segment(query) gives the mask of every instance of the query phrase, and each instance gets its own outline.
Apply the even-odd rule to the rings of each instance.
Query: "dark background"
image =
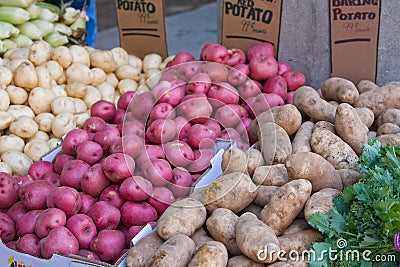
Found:
[[[117,26],[117,22],[115,4],[115,0],[96,0],[97,10],[97,18],[98,30],[100,31]],[[194,9],[203,5],[214,2],[216,2],[212,0],[165,0],[165,10],[166,16],[176,14],[190,10]]]

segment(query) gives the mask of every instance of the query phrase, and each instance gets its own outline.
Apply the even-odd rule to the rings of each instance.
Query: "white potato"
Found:
[[[67,112],[68,113],[74,113],[76,112],[75,107],[75,102],[73,98],[72,97],[68,97],[60,96],[61,97],[56,97],[51,103],[51,110],[53,114],[57,116],[58,114]]]
[[[145,74],[143,73],[142,72],[141,77],[139,83],[139,85],[141,85],[145,83],[147,79]]]
[[[8,94],[6,90],[2,89],[0,89],[0,111],[7,111],[10,105],[10,99]]]
[[[90,113],[88,110],[87,112],[79,113],[80,114],[75,114],[74,117],[76,122],[76,126],[79,128],[82,128],[87,119],[91,118],[90,117]]]
[[[50,149],[51,150],[55,149],[57,147],[61,144],[61,139],[57,138],[52,138],[48,140],[47,143]]]
[[[67,94],[65,90],[66,85],[53,85],[51,89],[54,94],[54,98],[56,97],[63,96],[67,96]]]
[[[74,82],[80,82],[86,84],[91,84],[93,80],[93,75],[89,67],[84,64],[80,62],[75,62],[68,67],[66,71],[66,75],[67,83]]]
[[[52,52],[52,48],[48,43],[41,41],[35,41],[34,43],[29,46],[29,53],[28,57],[29,61],[33,63],[35,66],[39,66],[48,61],[51,59]]]
[[[131,65],[127,64],[125,65],[120,65],[115,71],[115,73],[116,77],[120,80],[127,79],[131,79],[137,81],[135,82],[139,82],[141,78],[141,69],[139,69]]]
[[[105,82],[103,83],[102,83],[95,87],[99,90],[99,91],[101,94],[101,99],[104,100],[111,102],[113,102],[113,101],[115,97],[115,89],[113,86],[106,82]]]
[[[157,54],[153,53],[151,54],[147,54],[143,59],[143,71],[146,72],[147,72],[148,69],[153,68],[158,69],[158,67],[162,62],[163,61],[161,56]]]
[[[162,72],[159,69],[155,68],[150,68],[145,72],[146,78],[147,78],[146,83],[149,87],[149,88],[153,88],[159,81],[161,77]]]
[[[114,99],[113,103],[117,106],[119,98],[121,97],[121,95],[118,90],[117,92],[116,90]]]
[[[72,63],[78,63],[76,62],[82,63],[88,67],[90,66],[90,59],[88,51],[83,47],[78,45],[72,45],[69,49],[71,53],[72,57]]]
[[[25,59],[19,58],[21,59],[5,60],[4,62],[4,66],[8,68],[13,72],[11,73],[14,73],[18,66],[22,63],[27,61],[29,60]]]
[[[28,59],[29,53],[29,47],[20,47],[18,48],[12,49],[7,51],[4,55],[3,58],[10,59],[8,60],[19,59]]]
[[[9,150],[14,150],[22,152],[24,148],[25,144],[24,140],[20,137],[17,136],[13,134],[9,135],[6,135],[0,136],[0,155]]]
[[[56,80],[56,81],[60,79],[63,74],[63,68],[58,62],[54,60],[51,60],[47,62],[42,65],[45,66],[49,73],[52,78],[52,79]]]
[[[14,120],[15,120],[13,116],[7,112],[3,111],[0,111],[0,130],[4,130],[8,128]]]
[[[107,76],[106,82],[108,82],[110,84],[115,88],[116,88],[119,82],[118,78],[116,77],[114,73],[111,73],[107,74]]]
[[[0,86],[6,86],[10,84],[13,78],[13,74],[11,70],[7,67],[3,66],[0,66]]]
[[[75,106],[75,113],[78,114],[82,113],[87,111],[87,106],[85,102],[81,99],[77,98],[73,98]]]
[[[138,94],[139,94],[150,91],[150,88],[146,85],[148,84],[142,84],[138,89],[136,92]]]
[[[13,81],[15,86],[21,87],[28,91],[28,92],[34,88],[38,86],[39,80],[35,67],[31,62],[27,61],[22,61],[16,68],[14,72]]]
[[[100,91],[95,87],[91,86],[87,86],[87,92],[83,100],[86,104],[89,109],[95,102],[100,101],[102,96],[101,95]]]
[[[99,68],[103,69],[105,73],[109,73],[114,72],[117,66],[117,65],[114,59],[113,54],[111,51],[107,50],[97,50],[90,53],[90,62],[91,66],[95,68]]]
[[[22,138],[30,138],[34,136],[37,132],[38,130],[38,126],[36,122],[33,119],[26,116],[21,116],[11,124],[9,128],[11,132],[12,133]]]
[[[129,79],[124,79],[119,82],[117,87],[119,92],[121,95],[125,93],[125,92],[132,91],[137,91],[138,89],[138,83],[136,81]]]
[[[37,73],[38,79],[38,86],[44,88],[51,88],[52,84],[52,78],[49,71],[48,70],[44,65],[40,65],[42,66],[38,66],[35,68]]]
[[[117,66],[120,66],[125,64],[129,64],[129,55],[127,51],[123,48],[119,47],[116,47],[111,49],[112,55],[113,53],[114,60]]]
[[[49,136],[46,132],[42,131],[39,130],[33,137],[26,139],[26,142],[29,142],[33,140],[38,139],[47,141],[49,140]]]
[[[25,144],[24,153],[34,161],[38,161],[51,150],[46,140],[36,139],[35,139]]]
[[[165,69],[166,65],[175,58],[175,55],[170,55],[172,56],[169,56],[163,60],[163,61],[158,67],[158,69],[162,70]]]
[[[29,169],[33,162],[28,156],[23,153],[19,151],[14,150],[11,150],[4,152],[1,156],[2,161],[8,164],[12,169],[13,176],[14,175],[22,175],[27,173]]]
[[[62,74],[59,79],[56,80],[56,83],[60,85],[65,84],[67,81],[66,73],[65,69],[62,73]]]
[[[8,174],[12,175],[12,169],[10,165],[8,163],[4,162],[0,162],[0,172],[8,173]]]
[[[56,61],[65,69],[69,67],[72,64],[73,60],[73,58],[70,49],[64,46],[60,46],[53,49],[52,54],[52,60]]]
[[[102,83],[106,81],[107,79],[107,74],[100,68],[92,68],[91,71],[93,76],[93,80],[91,84],[93,86],[97,86],[97,85]]]
[[[89,54],[94,51],[96,50],[96,48],[89,46],[84,46],[84,48]]]
[[[15,118],[13,119],[18,119],[19,117],[24,116],[28,117],[32,119],[36,116],[35,115],[31,108],[29,106],[21,105],[12,105],[8,108],[7,112],[13,116]]]
[[[137,68],[138,69],[142,70],[143,68],[143,61],[138,57],[134,55],[129,55],[129,64]]]
[[[34,120],[38,125],[40,131],[49,132],[51,132],[52,126],[53,121],[55,117],[52,113],[41,113],[36,116]]]
[[[23,88],[15,86],[16,85],[11,85],[7,86],[5,90],[6,90],[8,94],[10,99],[10,103],[16,105],[21,105],[27,102],[28,98],[28,92],[26,92]]]
[[[76,124],[74,116],[72,113],[59,113],[54,119],[52,125],[52,132],[56,138],[62,138],[65,134],[72,130],[76,128]]]
[[[69,97],[79,98],[83,98],[86,95],[87,91],[87,85],[79,82],[74,82],[71,82],[65,85],[65,91]]]
[[[55,96],[52,90],[47,88],[37,87],[36,86],[29,94],[28,103],[32,110],[35,114],[46,113],[51,111],[51,104],[55,97]]]

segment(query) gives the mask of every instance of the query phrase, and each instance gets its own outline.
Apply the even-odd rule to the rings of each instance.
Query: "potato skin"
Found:
[[[153,232],[142,239],[133,247],[129,249],[126,262],[126,267],[144,267],[149,258],[156,252],[159,247],[163,244],[164,240],[158,236],[157,232]]]
[[[339,137],[330,131],[323,128],[315,128],[310,140],[312,151],[320,155],[332,164],[335,169],[346,169],[355,168],[358,160],[358,156],[350,146]]]
[[[352,185],[360,180],[364,175],[362,174],[358,171],[350,169],[340,169],[342,170],[338,170],[338,172],[340,176],[342,181],[343,187],[344,188],[348,186]]]
[[[377,89],[378,87],[374,82],[367,80],[361,80],[357,85],[357,89],[359,92],[361,94],[368,91]]]
[[[252,202],[256,196],[256,185],[252,181],[250,177],[246,174],[236,172],[224,175],[223,175],[210,184],[204,192],[201,198],[204,205],[205,205],[208,212],[211,212],[217,208],[226,208],[236,213],[242,210]]]
[[[292,153],[294,154],[304,152],[311,152],[311,149],[309,141],[311,137],[313,128],[314,128],[314,123],[310,121],[305,121],[300,127],[296,133],[296,134],[292,142]]]
[[[257,188],[257,195],[255,199],[254,200],[254,204],[263,207],[269,203],[272,197],[280,188],[279,186],[266,186],[262,185]]]
[[[259,217],[259,213],[260,215],[262,209],[264,208],[258,205],[253,202],[254,203],[252,203],[246,207],[243,211],[243,213],[248,212],[255,214],[258,218]]]
[[[160,237],[166,240],[177,234],[184,234],[188,236],[192,236],[196,230],[200,228],[204,223],[206,219],[206,209],[202,203],[192,198],[187,198],[176,202],[165,210],[165,211],[160,217],[158,221],[158,229],[157,231]]]
[[[310,229],[286,235],[285,235],[278,237],[279,242],[281,247],[281,250],[285,251],[287,253],[286,257],[289,259],[290,255],[288,255],[290,252],[295,251],[299,252],[300,256],[304,250],[309,250],[311,246],[312,242],[319,242],[324,240],[324,236],[318,231],[314,229]]]
[[[339,105],[336,112],[335,121],[335,126],[337,133],[345,142],[349,144],[359,156],[362,152],[362,145],[368,143],[368,129],[363,123],[359,117],[355,109],[348,104],[344,103]]]
[[[393,123],[399,125],[400,125],[400,109],[387,109],[380,114],[376,121],[376,126],[379,128],[382,124],[387,123]]]
[[[346,103],[353,104],[359,97],[359,93],[355,85],[349,80],[337,77],[332,77],[323,82],[321,86],[321,92],[325,100],[329,101],[333,100],[340,103]]]
[[[242,251],[244,255],[248,257],[252,260],[259,263],[270,263],[276,261],[278,256],[276,252],[278,252],[280,248],[279,242],[272,228],[266,225],[253,214],[251,213],[245,213],[240,216],[239,220],[236,226],[236,238],[238,247]],[[268,255],[262,255],[266,258],[264,260],[259,253],[263,251],[268,252]]]
[[[263,267],[264,265],[265,264],[255,262],[247,257],[243,255],[238,255],[240,256],[236,256],[229,259],[227,267],[239,267],[237,266],[244,267]]]
[[[193,241],[194,241],[196,246],[196,250],[205,243],[210,241],[214,241],[214,239],[209,236],[208,235],[206,231],[205,231],[203,227],[200,227],[191,237]]]
[[[373,125],[375,119],[374,114],[371,109],[364,107],[359,107],[355,109],[359,117],[364,124],[365,125],[369,128]]]
[[[336,195],[340,193],[340,191],[332,188],[325,188],[315,193],[310,197],[305,205],[304,209],[304,213],[306,221],[308,221],[311,214],[313,214],[319,212],[325,214],[329,212],[333,207],[333,200]]]
[[[155,266],[163,267],[168,266],[185,267],[189,262],[195,250],[195,244],[191,238],[183,234],[178,234],[173,236],[163,243],[158,249],[150,258],[146,264],[146,267],[157,267]]]
[[[305,219],[295,219],[291,225],[282,233],[282,237],[283,235],[287,235],[295,233],[309,229],[310,229],[310,227]]]
[[[226,248],[224,244],[220,242],[216,241],[209,241],[201,246],[196,252],[190,261],[187,267],[197,267],[195,266],[204,267],[212,266],[219,267],[225,267],[228,262],[228,253]]]
[[[382,145],[382,146],[386,146],[387,144],[391,144],[392,146],[396,146],[400,144],[400,133],[395,133],[397,134],[389,134],[377,136],[376,139],[380,141]]]
[[[326,121],[319,121],[315,123],[313,131],[314,130],[318,128],[322,128],[327,130],[333,133],[334,134],[336,134],[335,125],[333,123]]]
[[[258,149],[247,149],[249,150],[245,151],[245,154],[247,158],[247,173],[251,176],[253,176],[253,174],[256,168],[265,164],[264,159],[261,153]]]
[[[244,152],[240,149],[236,148],[226,149],[222,156],[222,160],[221,167],[224,174],[227,174],[235,172],[239,172],[246,173],[247,171],[247,158],[245,152]]]
[[[310,181],[303,179],[291,181],[279,188],[279,189],[271,198],[269,202],[260,213],[260,219],[267,225],[272,228],[274,232],[277,236],[281,235],[284,230],[294,221],[297,216],[302,210],[304,206],[309,198],[311,194],[312,189],[312,185]]]
[[[235,230],[239,217],[231,211],[227,209],[223,208],[217,208],[212,212],[211,216],[207,219],[206,224],[208,230],[211,236],[217,241],[221,242],[225,245],[227,250],[228,250],[230,255],[236,256],[241,254],[241,252],[237,246],[236,241],[236,234]]]
[[[284,164],[274,164],[276,165],[264,166],[259,166],[254,172],[252,179],[254,183],[258,185],[273,186],[280,186],[288,182],[289,179],[286,168]]]
[[[376,136],[378,136],[388,134],[395,134],[400,133],[400,126],[396,124],[392,123],[384,123],[377,129],[377,133]]]
[[[312,119],[316,121],[320,121],[321,120],[326,121],[333,122],[335,117],[336,107],[328,103],[326,100],[322,99],[314,88],[307,86],[303,86],[296,90],[293,101],[293,104],[297,107],[299,111],[305,114]]]
[[[343,190],[342,182],[339,174],[330,163],[318,154],[311,152],[304,153],[299,153],[291,155],[288,159],[285,164],[290,180],[301,179],[305,179],[309,180],[312,184],[312,191],[315,192],[319,191],[324,188],[334,188],[339,190]]]
[[[283,128],[276,124],[272,122],[268,122],[261,125],[259,135],[259,139],[261,143],[261,151],[265,161],[266,165],[278,164],[279,163],[284,163],[289,155],[292,154],[292,145],[289,137],[287,133]]]

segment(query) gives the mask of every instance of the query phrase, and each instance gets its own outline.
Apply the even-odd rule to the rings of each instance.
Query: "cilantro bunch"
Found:
[[[342,193],[337,195],[334,199],[334,208],[327,214],[314,214],[310,216],[309,224],[315,227],[327,237],[323,242],[314,243],[312,249],[314,253],[309,262],[310,267],[347,266],[398,266],[400,255],[395,249],[393,239],[396,232],[400,232],[400,146],[395,147],[390,145],[383,147],[378,140],[373,140],[363,146],[363,152],[358,161],[360,172],[366,175],[357,183],[344,189]]]

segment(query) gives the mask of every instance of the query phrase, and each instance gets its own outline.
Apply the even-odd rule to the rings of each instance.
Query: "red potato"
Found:
[[[172,172],[173,176],[171,181],[172,182],[168,184],[168,187],[171,191],[175,197],[184,197],[188,195],[190,191],[192,183],[192,178],[190,174],[186,169],[180,168],[174,168]]]
[[[155,221],[158,219],[157,211],[153,206],[146,202],[134,202],[126,201],[121,208],[121,220],[126,227],[137,226],[141,226],[147,224],[148,222]]]
[[[14,240],[12,241],[6,242],[5,245],[9,248],[13,250],[17,250],[16,245],[16,241]]]
[[[76,152],[76,159],[81,160],[85,162],[91,166],[92,165],[96,163],[101,159],[103,158],[103,149],[98,143],[91,141],[84,141],[77,147]]]
[[[88,216],[84,214],[76,214],[69,218],[66,223],[65,227],[69,229],[71,233],[75,236],[78,241],[80,249],[84,249],[89,248],[90,246],[91,241],[97,236],[97,230],[95,225],[92,219]]]
[[[245,64],[237,64],[233,68],[229,70],[228,78],[227,79],[228,83],[234,86],[238,86],[242,84],[247,80],[249,79],[248,76],[250,72],[249,66]]]
[[[206,126],[201,124],[196,124],[192,126],[190,130],[187,138],[187,142],[191,147],[195,149],[202,148],[208,148],[213,147],[216,141],[216,136],[213,130]]]
[[[250,73],[250,77],[253,79],[260,80],[265,80],[272,76],[277,74],[278,72],[278,66],[277,62],[274,57],[270,56],[268,57],[256,57],[252,58],[249,62]]]
[[[195,160],[191,164],[186,167],[189,172],[194,173],[200,173],[207,169],[208,168],[210,164],[210,160],[215,156],[215,151],[212,149],[202,149],[198,150],[194,151]]]
[[[119,185],[114,184],[105,188],[101,194],[100,195],[98,200],[103,201],[107,201],[111,203],[114,206],[118,208],[122,208],[121,207],[124,203],[126,201],[121,195],[119,191],[120,187]]]
[[[261,42],[263,43],[258,43],[249,48],[247,55],[248,60],[250,60],[254,58],[259,58],[274,57],[275,53],[274,51],[274,47],[272,44],[265,42]]]
[[[128,108],[127,111],[131,112],[131,114],[141,122],[144,123],[147,119],[153,107],[154,107],[155,101],[153,94],[150,92],[145,92],[141,94],[136,94],[132,99],[131,103],[130,103]]]
[[[182,101],[177,108],[178,108],[178,114],[186,119],[192,123],[201,123],[211,116],[212,112],[212,107],[205,94],[193,94],[182,99]]]
[[[248,150],[250,146],[249,146],[248,142],[245,142],[241,140],[237,140],[237,146],[240,150],[245,151],[247,151]]]
[[[207,94],[207,93],[211,86],[211,80],[209,76],[207,74],[203,73],[195,73],[188,83],[186,87],[186,94],[190,95],[191,94]]]
[[[121,253],[121,251],[125,249],[125,238],[124,234],[120,231],[116,230],[101,230],[98,234],[92,241],[90,245],[90,249],[99,256],[100,259],[106,261],[112,261],[118,259]]]
[[[63,227],[57,227],[51,230],[49,234],[46,238],[40,240],[40,246],[41,254],[43,258],[48,259],[52,257],[52,255],[56,253],[60,255],[65,255],[65,256],[73,254],[77,254],[79,249],[79,243],[75,237],[67,228],[62,226]]]
[[[11,217],[15,223],[16,222],[24,215],[24,214],[28,212],[28,211],[21,201],[18,201],[10,207],[7,211],[7,215]]]
[[[218,108],[224,105],[225,104],[238,104],[239,102],[239,94],[237,90],[231,85],[228,83],[222,82],[216,84],[212,86],[211,87],[207,95],[212,106],[216,108]]]
[[[108,154],[110,145],[120,138],[121,135],[117,127],[111,126],[106,126],[106,128],[96,133],[93,137],[93,141],[97,143],[102,147],[104,154]]]
[[[60,181],[62,186],[66,186],[74,188],[78,190],[81,190],[81,180],[82,182],[83,174],[91,167],[87,163],[81,160],[77,159],[78,160],[71,160],[67,162],[64,166],[63,170],[61,172]]]
[[[154,207],[159,215],[163,214],[166,209],[173,203],[175,202],[175,198],[172,192],[166,187],[155,187],[152,194],[147,200],[147,201],[150,205]]]
[[[191,62],[186,62],[180,66],[179,67],[178,73],[178,77],[183,80],[188,81],[198,72],[203,63],[198,61],[193,61]]]
[[[268,110],[276,106],[280,106],[285,104],[282,98],[278,95],[274,93],[270,93],[268,94],[262,93],[264,94],[260,94],[254,98],[255,99],[250,98],[246,100],[246,104],[251,107],[251,112],[256,116],[257,116],[263,112]]]
[[[289,93],[288,91],[287,97],[285,101],[286,104],[293,104],[293,100],[295,93],[295,91],[290,91]]]
[[[172,140],[176,137],[176,126],[175,121],[174,121],[170,119],[162,120],[164,119],[158,119],[154,121],[149,125],[145,135],[148,142],[149,142],[156,145],[162,144],[168,142]]]
[[[102,164],[104,173],[107,178],[113,182],[121,182],[125,179],[129,177],[134,173],[135,167],[135,163],[134,159],[130,156],[126,154],[122,153],[116,153],[110,155],[103,160]]]
[[[117,127],[119,131],[121,136],[134,135],[138,136],[139,137],[144,137],[145,131],[145,127],[143,123],[138,120],[132,121],[127,121],[127,120],[121,124],[117,124],[119,125]]]
[[[19,220],[15,222],[16,224],[16,231],[18,236],[21,237],[27,234],[34,234],[35,232],[35,226],[37,219],[43,210],[31,210],[21,216]]]
[[[164,159],[165,157],[165,155],[162,147],[161,146],[153,145],[144,145],[146,146],[142,146],[142,148],[139,154],[135,159],[136,165],[141,168],[142,168],[144,162],[148,161],[150,159],[156,159],[156,158],[160,159]]]
[[[136,93],[137,92],[129,91],[121,95],[117,102],[117,108],[125,111],[128,107],[133,98],[135,97]]]
[[[56,227],[65,226],[66,222],[66,215],[61,209],[53,208],[49,208],[41,212],[36,221],[35,226],[35,234],[40,238],[44,238],[49,234],[52,229]]]
[[[0,208],[2,209],[7,208],[11,206],[17,201],[18,197],[18,192],[17,194],[18,186],[18,185],[14,178],[9,174],[8,173],[0,172]]]
[[[242,120],[240,119],[241,113],[240,106],[237,104],[228,104],[230,105],[225,105],[217,109],[216,113],[215,111],[214,119],[220,123],[224,128],[233,128]]]
[[[207,62],[200,67],[199,71],[204,73],[208,75],[210,78],[212,83],[216,83],[223,82],[227,81],[229,70],[225,65],[213,62]]]
[[[225,128],[221,133],[218,137],[226,140],[236,140],[241,138],[240,135],[236,129],[232,128]]]
[[[246,99],[247,100],[249,98],[254,97],[260,94],[261,92],[260,88],[256,82],[252,80],[248,79],[245,82],[239,86],[237,90],[238,90],[239,95],[242,99]]]
[[[81,197],[82,205],[80,210],[79,213],[86,214],[91,207],[96,203],[96,199],[92,196],[88,194],[82,193],[84,192],[79,192],[79,193]]]
[[[139,154],[141,150],[144,145],[144,141],[141,137],[134,135],[125,135],[120,138],[113,143],[110,147],[110,154],[119,153],[124,153],[134,158]]]
[[[32,210],[39,210],[44,209],[47,207],[46,203],[47,197],[50,193],[54,187],[46,181],[42,180],[36,180],[21,187],[19,193],[19,197],[22,202],[27,209]]]
[[[273,93],[277,94],[283,98],[281,99],[285,100],[287,97],[287,83],[286,79],[279,75],[275,75],[268,78],[263,87],[262,93]]]
[[[242,137],[248,137],[249,133],[249,129],[252,122],[252,119],[244,117],[242,117],[240,122],[239,122],[235,128],[236,130],[239,134],[242,139],[244,138]]]
[[[176,126],[177,132],[177,136],[178,140],[181,140],[187,137],[189,131],[191,127],[191,125],[186,118],[179,116],[174,119]]]
[[[54,164],[54,169],[55,173],[60,174],[61,174],[62,171],[66,163],[70,161],[76,159],[72,156],[67,154],[61,154],[55,159]]]
[[[77,255],[90,260],[100,260],[99,256],[95,253],[89,250],[85,249],[79,249],[78,253],[77,254]]]
[[[62,187],[57,187],[52,190],[49,194],[46,201],[48,208],[57,208],[63,211],[68,217],[77,214],[80,210],[82,206],[82,202],[81,197],[78,191],[74,188],[66,186],[60,186]]]
[[[201,51],[200,55],[200,59],[204,61],[208,61],[225,64],[227,59],[228,59],[228,52],[227,48],[219,44],[215,43],[206,43],[208,44],[204,45]]]
[[[119,223],[121,218],[121,214],[119,209],[113,206],[110,202],[106,201],[98,201],[92,206],[86,214],[87,215],[91,218],[96,226],[98,231],[100,231],[104,229],[108,229],[111,230],[116,229]]]
[[[287,63],[279,61],[277,62],[278,66],[278,75],[283,75],[283,73],[285,73],[287,71],[291,70],[290,66]]]
[[[239,106],[240,112],[240,117],[243,118],[249,118],[249,116],[250,116],[248,112],[243,106]]]
[[[164,145],[163,146],[164,151],[166,156],[166,158],[170,163],[172,165],[178,167],[183,167],[189,164],[193,161],[194,157],[193,151],[190,146],[186,143],[178,140],[170,142],[169,142]]]
[[[176,79],[169,81],[164,81],[160,84],[160,88],[156,88],[157,84],[154,89],[155,99],[156,99],[158,103],[168,103],[174,107],[178,105],[183,97],[185,96],[186,87],[186,83],[182,80]],[[165,82],[166,86],[162,86]]]
[[[239,64],[244,64],[246,60],[246,55],[243,50],[242,50],[238,48],[227,49],[227,53],[228,55],[225,64],[232,67]]]
[[[32,255],[37,257],[41,257],[40,247],[39,243],[41,239],[34,234],[26,234],[18,239],[16,242],[16,250],[20,251],[24,253]]]
[[[101,164],[97,163],[88,169],[83,175],[81,182],[81,190],[85,193],[95,197],[99,196],[104,189],[105,188],[110,184],[110,180],[106,177],[103,171],[103,167]]]
[[[158,119],[174,119],[176,115],[175,112],[174,107],[167,103],[157,103],[159,104],[155,105],[150,114],[150,121],[154,121]]]
[[[166,160],[162,159],[151,159],[145,162],[144,162],[142,166],[141,167],[143,175],[144,178],[149,180],[152,184],[154,186],[163,186],[172,180],[172,170],[171,166]]]
[[[123,109],[117,109],[115,113],[113,118],[110,123],[113,124],[117,125],[124,122],[126,113],[127,112]]]
[[[86,120],[83,126],[83,129],[88,133],[96,133],[102,130],[106,127],[106,123],[102,118],[96,117],[90,117],[90,118]]]
[[[192,185],[194,185],[201,176],[203,174],[193,174],[191,175],[192,181]],[[178,198],[176,198],[176,201],[178,201]]]
[[[188,52],[180,52],[178,53],[177,53],[171,62],[169,66],[171,67],[176,65],[188,62],[193,61],[195,60],[194,56]]]
[[[19,190],[22,186],[31,182],[34,181],[30,175],[26,174],[22,175],[20,175],[14,176],[15,181],[17,185],[17,189],[16,192],[18,195],[19,191]]]
[[[306,79],[304,75],[300,72],[295,70],[289,70],[282,74],[283,78],[287,81],[287,87],[289,91],[294,91],[300,87],[305,85]]]
[[[85,130],[81,129],[74,129],[69,132],[66,135],[62,143],[62,149],[64,153],[73,156],[75,156],[76,150],[79,144],[80,144],[85,141],[88,141],[89,139],[88,133]]]
[[[153,187],[150,181],[140,176],[134,176],[128,178],[123,181],[119,188],[119,192],[124,199],[131,201],[143,201],[147,199],[152,193],[153,191]]]
[[[91,114],[91,116],[103,118],[102,119],[107,122],[111,122],[114,117],[116,111],[116,107],[114,103],[109,102],[105,100],[99,100],[92,105],[90,110]]]
[[[43,179],[44,174],[50,172],[54,172],[54,168],[51,162],[43,161],[36,161],[38,162],[34,162],[30,167],[28,171],[28,173],[32,178],[34,180],[39,180]]]
[[[209,128],[213,133],[216,136],[214,137],[218,137],[220,135],[221,131],[221,127],[218,121],[212,118],[208,118],[203,124]]]
[[[59,187],[61,184],[61,175],[54,172],[48,172],[44,174],[43,179],[44,180],[48,182],[55,187]]]
[[[126,247],[130,247],[131,243],[131,240],[145,227],[143,226],[133,226],[129,228],[125,234]]]
[[[6,214],[0,212],[0,237],[1,241],[6,242],[8,242],[15,239],[17,232],[16,234],[16,229],[15,224],[12,218]]]

